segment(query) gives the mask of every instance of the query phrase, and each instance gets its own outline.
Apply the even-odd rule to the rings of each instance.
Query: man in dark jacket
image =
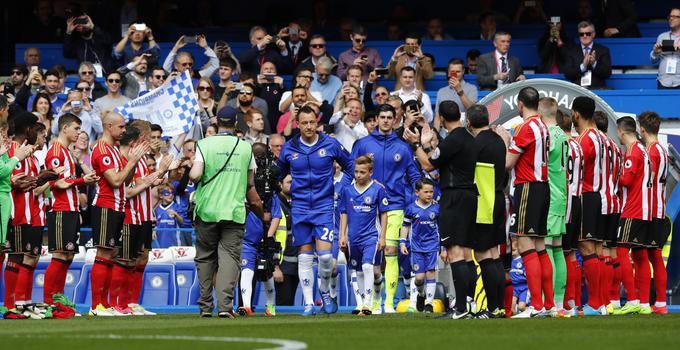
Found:
[[[266,29],[260,26],[255,26],[250,31],[250,40],[252,47],[242,52],[239,58],[241,65],[242,71],[257,74],[260,72],[260,68],[263,63],[269,61],[275,64],[280,72],[287,73],[291,73],[291,62],[288,58],[289,53],[285,42],[277,36],[273,37],[267,34]]]
[[[109,36],[105,32],[95,25],[88,15],[84,14],[80,16],[68,18],[67,23],[66,35],[64,37],[63,53],[65,58],[74,58],[80,63],[86,61],[92,62],[97,69],[97,76],[103,76],[103,72],[100,71],[100,67],[105,71],[113,71],[115,68],[111,54],[112,43]]]
[[[563,72],[566,78],[573,83],[587,88],[596,89],[600,89],[606,86],[605,80],[611,76],[611,56],[608,48],[602,45],[594,43],[595,33],[595,28],[593,24],[584,20],[578,26],[579,44],[573,46],[566,54],[566,62]]]

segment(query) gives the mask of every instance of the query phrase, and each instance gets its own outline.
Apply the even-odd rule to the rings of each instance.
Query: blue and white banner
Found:
[[[196,123],[197,113],[199,107],[196,95],[192,84],[192,80],[187,69],[183,74],[179,75],[172,79],[167,81],[161,86],[113,110],[119,113],[128,121],[134,119],[145,120],[151,123],[160,125],[163,129],[163,136],[172,137],[188,133]]]

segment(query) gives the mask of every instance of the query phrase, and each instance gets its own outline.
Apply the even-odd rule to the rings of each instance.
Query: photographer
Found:
[[[58,126],[61,115],[68,113],[75,115],[82,121],[81,130],[89,135],[90,139],[89,140],[90,143],[94,142],[103,131],[102,119],[99,116],[92,113],[93,109],[88,98],[83,96],[83,93],[77,90],[70,90],[67,101],[63,106],[58,116],[54,118],[51,124],[51,131],[53,135],[58,135],[59,131]]]
[[[198,77],[211,77],[214,72],[219,68],[219,60],[216,54],[208,45],[207,38],[203,35],[199,35],[195,36],[181,36],[177,41],[163,63],[163,67],[166,71],[182,73],[188,69],[192,78],[197,78],[196,73],[198,73]],[[208,58],[208,62],[197,72],[195,71],[193,67],[195,63],[194,57],[188,52],[179,52],[177,51],[189,43],[194,43],[204,49],[204,55]]]
[[[425,93],[421,90],[416,88],[415,83],[415,76],[416,72],[415,69],[409,66],[403,66],[400,71],[400,75],[399,79],[401,88],[394,91],[390,94],[399,96],[404,102],[411,100],[417,100],[422,107],[422,114],[430,125],[433,121],[433,114],[431,102],[428,94]]]
[[[276,292],[276,304],[290,306],[294,305],[297,288],[299,283],[298,266],[298,249],[293,242],[291,208],[292,203],[291,188],[292,178],[289,174],[281,181],[281,191],[277,194],[278,200],[282,214],[277,226],[276,237],[278,242],[280,236],[283,236],[282,251],[282,257],[280,265],[276,265],[273,274]]]
[[[273,36],[268,35],[266,29],[260,26],[255,26],[250,29],[249,37],[252,47],[242,52],[239,58],[242,71],[255,74],[260,71],[260,67],[263,63],[268,61],[274,63],[280,72],[289,73],[292,69],[291,62],[288,58],[289,53],[286,47],[286,43],[277,35]]]
[[[566,58],[565,54],[572,44],[572,39],[568,37],[561,21],[560,17],[552,17],[550,22],[547,23],[546,29],[543,35],[539,40],[538,45],[539,54],[541,59],[541,64],[537,69],[537,73],[556,74],[563,72],[564,66],[566,62]]]
[[[129,26],[126,33],[116,45],[113,50],[113,57],[121,64],[132,61],[136,57],[147,54],[147,59],[150,66],[154,66],[158,64],[158,60],[160,56],[160,49],[155,40],[151,28],[143,23],[134,23]],[[148,44],[143,42],[148,39]]]
[[[111,56],[111,47],[112,43],[107,33],[95,26],[91,18],[83,12],[82,8],[77,4],[66,10],[67,18],[66,23],[67,25],[64,40],[63,53],[65,58],[71,58],[75,59],[80,63],[86,61],[92,62],[95,67],[96,75],[100,77],[104,76],[104,72],[108,72],[116,69]]]
[[[402,68],[408,66],[415,69],[415,85],[418,90],[425,91],[424,86],[425,80],[433,79],[434,73],[431,59],[424,55],[422,51],[421,40],[414,33],[406,36],[404,44],[396,48],[389,62],[388,67],[391,76],[397,78],[395,84],[395,91],[401,87],[400,77]]]
[[[680,88],[680,7],[671,8],[668,18],[668,22],[670,30],[659,35],[652,51],[649,56],[653,64],[659,64],[657,80],[659,89],[676,89]]]
[[[190,178],[199,184],[195,194],[194,225],[197,237],[195,259],[200,287],[200,296],[198,302],[201,317],[211,317],[214,306],[213,299],[213,276],[215,279],[214,287],[217,293],[218,316],[222,318],[233,318],[233,292],[239,273],[246,215],[245,201],[249,202],[251,210],[261,219],[263,216],[262,202],[254,187],[254,173],[256,166],[250,144],[235,137],[236,113],[220,110],[217,115],[218,123],[218,135],[200,140],[196,144],[196,155],[190,173]]]

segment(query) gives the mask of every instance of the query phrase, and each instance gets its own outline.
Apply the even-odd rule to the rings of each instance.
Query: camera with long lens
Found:
[[[268,281],[273,275],[273,273],[276,263],[280,260],[282,252],[282,245],[273,238],[275,237],[265,237],[260,243],[258,247],[258,257],[255,263],[255,276],[258,281]]]
[[[254,184],[257,192],[264,205],[264,212],[270,212],[271,208],[271,201],[274,195],[280,191],[280,186],[278,180],[280,172],[275,163],[273,154],[267,146],[266,151],[256,153],[254,152],[255,161],[257,165],[257,169],[254,176]]]

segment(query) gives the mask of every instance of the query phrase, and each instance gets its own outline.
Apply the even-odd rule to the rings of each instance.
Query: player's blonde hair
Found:
[[[372,158],[366,155],[362,155],[364,156],[360,156],[355,159],[355,166],[362,165],[367,165],[371,171],[372,169],[373,171],[373,162]]]

